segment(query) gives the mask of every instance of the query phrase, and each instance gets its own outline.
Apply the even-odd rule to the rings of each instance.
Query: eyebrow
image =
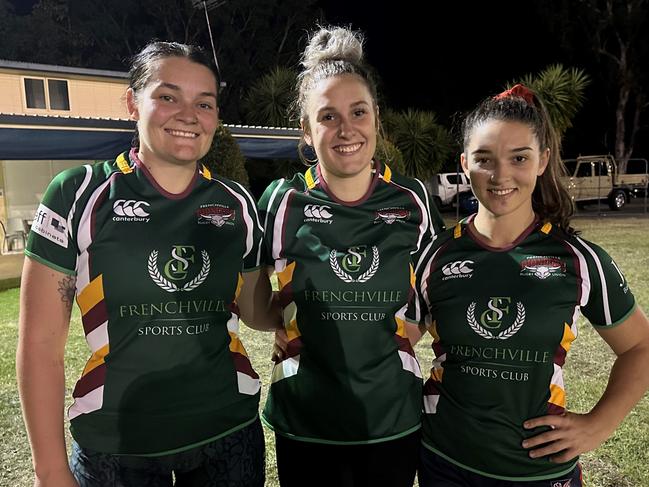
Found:
[[[491,152],[490,150],[486,149],[478,149],[470,153],[473,155],[490,154]],[[526,150],[534,150],[530,147],[528,146],[522,146],[524,147],[515,148],[510,150],[512,153],[525,151]]]
[[[165,82],[161,82],[158,88],[162,87],[170,89],[176,91],[181,91],[181,88],[177,85],[171,83]],[[217,98],[216,94],[212,92],[206,91],[207,92],[202,92],[198,95],[201,96],[207,96],[212,97],[216,99]]]
[[[362,100],[355,102],[350,105],[353,108],[362,105],[370,106],[369,103],[363,100]],[[330,106],[326,106],[321,108],[317,111],[320,112],[330,110],[335,110],[335,107]]]

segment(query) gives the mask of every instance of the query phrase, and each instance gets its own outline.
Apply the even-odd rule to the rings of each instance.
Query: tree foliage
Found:
[[[201,161],[214,173],[238,182],[248,188],[249,186],[249,180],[245,165],[246,161],[236,141],[229,130],[221,123],[216,131],[211,147],[207,154]]]
[[[399,149],[391,142],[383,137],[379,136],[377,142],[374,158],[379,161],[387,165],[394,171],[401,174],[405,174],[404,159]]]
[[[290,112],[292,104],[295,98],[295,91],[297,75],[293,69],[277,66],[268,73],[257,80],[250,88],[244,100],[245,123],[251,125],[262,125],[274,127],[284,127],[297,126],[297,120],[291,120]]]
[[[544,3],[548,24],[562,40],[562,48],[571,56],[571,62],[592,64],[598,73],[598,81],[603,84],[602,103],[608,104],[609,124],[614,130],[614,153],[623,168],[633,152],[638,135],[646,123],[649,106],[649,71],[646,66],[649,55],[649,0],[550,0]],[[616,93],[609,101],[608,93]]]
[[[388,110],[382,117],[383,125],[386,131],[387,139],[398,148],[403,157],[403,171],[406,175],[422,179],[426,179],[437,172],[448,158],[452,156],[454,148],[453,142],[449,131],[437,121],[437,117],[434,112],[411,109],[399,112]]]
[[[561,137],[566,130],[572,126],[572,121],[579,110],[583,106],[585,99],[585,91],[590,83],[590,78],[583,70],[575,68],[568,69],[559,64],[555,64],[548,67],[535,75],[527,74],[517,81],[510,83],[509,87],[518,82],[522,83],[535,91],[542,100],[548,111],[553,124]]]

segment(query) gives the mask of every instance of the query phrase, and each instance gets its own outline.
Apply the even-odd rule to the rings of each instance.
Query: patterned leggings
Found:
[[[70,465],[74,476],[81,487],[263,487],[265,479],[265,451],[263,431],[259,419],[249,426],[209,443],[183,452],[157,457],[126,456],[108,454],[85,449],[74,443]]]

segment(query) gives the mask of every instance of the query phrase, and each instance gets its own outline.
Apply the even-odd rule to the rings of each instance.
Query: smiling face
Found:
[[[309,92],[306,104],[308,119],[301,121],[306,143],[314,147],[324,175],[339,178],[350,178],[369,174],[371,170],[371,162],[376,147],[377,123],[375,104],[365,82],[357,75],[345,74],[325,79],[317,83]]]
[[[167,57],[154,62],[147,84],[136,93],[130,87],[127,93],[127,107],[131,118],[137,121],[140,142],[139,156],[142,161],[148,164],[165,164],[180,165],[193,164],[209,151],[218,122],[218,110],[216,102],[217,85],[215,76],[207,67],[182,57]]]
[[[470,179],[472,188],[480,203],[477,217],[488,216],[494,218],[511,217],[513,222],[523,222],[533,218],[532,194],[536,185],[537,177],[543,173],[548,163],[549,149],[541,150],[536,136],[531,127],[525,123],[493,119],[489,119],[473,127],[465,151],[461,156],[461,162],[465,173]]]

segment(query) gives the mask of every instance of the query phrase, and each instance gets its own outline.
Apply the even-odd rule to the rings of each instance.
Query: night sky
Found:
[[[319,0],[318,5],[324,12],[328,22],[338,25],[349,25],[366,33],[366,56],[379,74],[384,105],[397,109],[416,108],[434,111],[445,126],[457,125],[456,120],[485,96],[500,92],[507,82],[530,73],[535,74],[552,64],[561,63],[565,66],[585,69],[593,81],[586,93],[587,101],[573,122],[575,126],[567,131],[563,142],[563,157],[573,157],[577,155],[612,152],[614,147],[614,114],[605,102],[612,106],[618,94],[605,91],[598,79],[600,68],[596,65],[576,65],[570,62],[531,5],[544,0],[515,1],[509,0],[488,1],[460,0],[445,1],[433,0],[396,0],[390,3],[373,0]],[[634,157],[649,157],[649,129],[639,134]],[[11,0],[18,13],[27,13],[36,0]]]
[[[586,92],[587,101],[573,122],[575,126],[568,130],[563,141],[563,157],[574,157],[578,155],[612,152],[614,147],[614,113],[604,107],[605,98],[616,100],[616,93],[604,92],[598,80],[598,67],[570,64],[559,43],[549,32],[544,21],[532,12],[527,2],[515,1],[480,2],[457,0],[451,2],[398,0],[392,3],[392,7],[379,7],[377,2],[362,0],[321,0],[328,22],[340,25],[349,25],[366,33],[366,52],[369,62],[376,67],[383,82],[383,92],[390,107],[401,109],[410,107],[431,110],[437,113],[441,122],[448,126],[487,95],[499,93],[507,82],[530,73],[535,74],[552,64],[560,63],[567,67],[583,68],[591,76],[592,82]],[[649,157],[647,130],[636,144],[635,157]]]

